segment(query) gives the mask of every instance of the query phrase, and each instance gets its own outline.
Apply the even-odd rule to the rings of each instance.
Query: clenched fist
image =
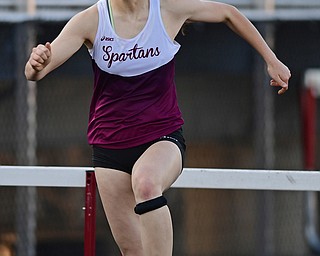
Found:
[[[50,63],[51,59],[51,45],[48,41],[45,45],[41,44],[40,44],[36,47],[34,47],[30,56],[29,61],[30,64],[32,68],[36,71],[41,71]]]

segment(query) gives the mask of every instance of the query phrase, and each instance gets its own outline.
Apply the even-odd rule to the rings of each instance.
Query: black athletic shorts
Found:
[[[124,149],[108,149],[100,147],[93,145],[92,147],[93,151],[92,155],[93,167],[98,167],[109,168],[125,172],[131,175],[133,167],[135,163],[146,150],[153,144],[157,142],[165,140],[170,141],[176,144],[180,150],[182,158],[182,167],[184,164],[184,159],[186,147],[185,142],[184,136],[181,128],[176,131],[170,134],[161,137],[153,141],[135,147]]]

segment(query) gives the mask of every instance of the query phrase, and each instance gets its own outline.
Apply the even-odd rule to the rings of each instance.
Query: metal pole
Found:
[[[16,24],[15,33],[16,37],[14,41],[16,43],[15,47],[16,51],[16,109],[16,134],[17,138],[16,145],[16,154],[17,164],[22,165],[36,165],[37,161],[36,156],[36,147],[37,143],[36,138],[36,84],[33,82],[27,82],[24,76],[24,65],[31,48],[34,44],[34,31],[33,24],[27,23]],[[35,187],[18,187],[16,193],[16,229],[17,235],[16,256],[36,256],[36,229],[37,225],[36,221],[37,209],[37,191]],[[16,10],[22,12],[27,12],[29,15],[33,15],[35,11],[35,0],[16,0]]]
[[[269,77],[266,71],[264,61],[259,57],[257,56],[255,66],[255,88],[256,110],[255,117],[256,130],[255,143],[257,164],[259,168],[272,169],[274,168],[275,156],[274,149],[275,139],[274,130],[275,132],[274,111],[274,101],[272,93],[269,86]],[[275,254],[274,221],[274,191],[263,191],[259,200],[259,225],[257,232],[259,232],[257,248],[257,255],[262,256],[271,256]],[[261,33],[270,47],[274,48],[274,24],[262,24],[259,28]],[[274,12],[275,4],[274,0],[256,0],[256,4],[257,8],[263,9],[269,12]]]

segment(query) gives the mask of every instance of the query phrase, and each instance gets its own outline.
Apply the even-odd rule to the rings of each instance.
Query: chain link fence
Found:
[[[187,142],[186,167],[303,169],[303,148],[300,109],[300,98],[304,71],[310,67],[319,67],[320,22],[277,22],[274,29],[275,47],[276,54],[292,69],[291,89],[283,96],[277,96],[275,91],[267,86],[263,62],[249,46],[222,25],[190,25],[187,29],[187,35],[177,37],[183,47],[177,57],[176,80],[180,106],[185,120],[184,132]],[[172,211],[175,233],[174,255],[182,256],[263,255],[287,256],[317,255],[310,250],[304,236],[305,218],[305,194],[300,192],[231,191],[220,190],[173,189],[167,192],[168,201]],[[86,129],[92,85],[90,59],[87,50],[83,48],[60,68],[38,83],[33,92],[36,98],[35,110],[36,114],[35,139],[35,156],[33,163],[40,165],[91,166],[91,150],[86,141]],[[33,255],[81,255],[83,250],[83,217],[84,191],[80,189],[52,188],[38,188],[34,190],[0,187],[0,198],[2,205],[0,212],[0,255],[31,255],[18,246],[32,239],[19,228],[29,214],[33,218],[36,249]],[[24,43],[17,39],[17,23],[0,23],[1,58],[0,67],[0,164],[5,165],[28,164],[26,135],[27,121],[23,119],[26,114],[28,104],[23,97],[31,87],[22,87],[22,94],[18,93],[23,69],[22,65],[27,59],[27,54],[18,55],[17,46]],[[101,205],[98,200],[97,225],[97,255],[119,255],[110,232]],[[36,42],[52,41],[63,26],[64,22],[34,22]],[[320,145],[320,128],[318,123],[316,144]],[[265,156],[271,147],[271,159]],[[260,27],[263,32],[264,24],[258,23]],[[320,167],[320,158],[315,165]],[[31,200],[35,206],[30,209]]]

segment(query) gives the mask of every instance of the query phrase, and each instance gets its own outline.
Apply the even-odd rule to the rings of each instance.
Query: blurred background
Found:
[[[269,86],[264,62],[251,47],[223,24],[188,24],[186,35],[178,35],[177,40],[182,46],[176,58],[176,80],[179,102],[185,120],[184,133],[187,143],[186,167],[277,169],[319,169],[320,121],[319,101],[315,92],[306,88],[305,75],[309,69],[320,69],[320,0],[222,0],[238,7],[257,27],[277,55],[291,70],[290,90],[284,95],[278,97],[276,89]],[[86,132],[89,106],[92,90],[92,74],[89,54],[84,47],[61,67],[36,84],[25,80],[24,67],[33,46],[54,39],[71,16],[97,2],[92,0],[0,0],[0,165],[91,166],[91,150],[86,141]],[[318,233],[318,210],[313,208],[316,219],[312,226],[315,231],[312,237],[306,235],[309,213],[306,207],[309,195],[303,192],[185,189],[171,189],[166,194],[172,213],[175,233],[174,255],[180,256],[252,256],[303,256],[320,255]],[[84,190],[79,188],[30,188],[0,187],[0,256],[24,256],[83,255],[84,203]],[[111,235],[98,197],[97,222],[97,255],[120,255]]]

